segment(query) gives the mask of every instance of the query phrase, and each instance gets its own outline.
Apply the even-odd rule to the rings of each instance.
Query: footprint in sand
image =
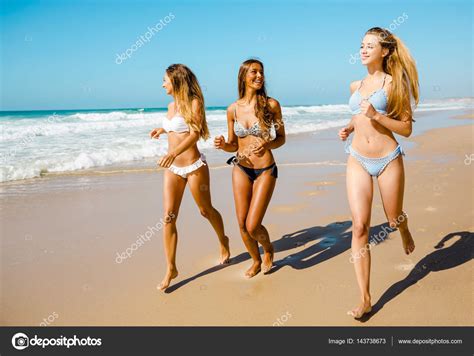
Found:
[[[306,208],[306,205],[301,204],[299,205],[280,205],[274,206],[270,209],[274,212],[279,213],[291,213],[296,212],[302,210]]]
[[[319,191],[311,191],[307,192],[303,192],[304,195],[309,196],[314,196],[319,195],[323,192]]]
[[[314,196],[322,194],[326,190],[328,186],[331,186],[336,184],[336,182],[330,181],[317,181],[315,182],[309,182],[305,184],[307,185],[315,187],[316,187],[316,190],[303,192],[304,195],[309,196]]]
[[[321,187],[321,189],[324,189],[325,186],[329,186],[334,185],[337,183],[333,181],[317,181],[315,182],[307,182],[306,185],[314,186],[319,187]]]

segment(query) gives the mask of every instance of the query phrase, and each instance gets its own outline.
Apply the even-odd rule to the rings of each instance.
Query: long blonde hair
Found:
[[[379,27],[375,27],[368,30],[365,34],[372,34],[377,36],[382,47],[388,49],[388,53],[383,60],[383,70],[392,76],[392,83],[388,98],[388,116],[398,120],[405,115],[411,116],[412,112],[412,103],[416,106],[419,101],[419,85],[418,74],[415,62],[408,49],[400,39],[389,31]]]
[[[205,113],[204,99],[201,88],[197,79],[193,72],[186,66],[182,64],[172,64],[165,70],[172,84],[173,90],[173,95],[176,100],[176,105],[188,126],[194,131],[198,131],[201,138],[205,140],[209,138],[209,133]],[[193,118],[192,105],[193,100],[197,100],[199,105],[199,113],[203,119],[197,121]]]
[[[257,98],[254,110],[259,123],[260,127],[265,129],[267,131],[269,130],[274,122],[274,116],[269,109],[268,105],[268,101],[270,98],[267,94],[265,86],[265,79],[262,86],[256,93]],[[249,69],[252,64],[259,64],[262,68],[262,72],[264,69],[264,65],[260,60],[256,59],[248,59],[242,63],[239,69],[238,78],[238,91],[239,99],[242,99],[245,95],[246,84],[245,81],[246,76]]]

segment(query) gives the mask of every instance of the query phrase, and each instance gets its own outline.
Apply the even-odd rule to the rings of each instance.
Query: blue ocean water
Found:
[[[149,133],[154,127],[161,127],[162,121],[166,114],[166,109],[154,109],[78,110],[50,111],[30,111],[0,112],[0,182],[39,177],[46,172],[67,172],[96,167],[126,164],[166,154],[167,143],[165,134],[158,140],[150,140]],[[287,135],[324,130],[345,125],[350,119],[350,112],[347,105],[293,106],[282,108]],[[428,101],[419,105],[417,112],[427,111],[473,109],[474,98],[462,98]],[[227,135],[226,107],[210,107],[205,111],[211,136]],[[198,143],[200,149],[204,151],[213,149],[213,139]]]

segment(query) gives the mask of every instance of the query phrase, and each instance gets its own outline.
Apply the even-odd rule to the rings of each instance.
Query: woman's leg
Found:
[[[232,180],[235,206],[237,218],[241,235],[244,243],[253,261],[252,266],[246,271],[245,276],[251,278],[260,272],[262,262],[260,257],[257,240],[252,239],[246,228],[246,221],[252,197],[252,192],[253,184],[242,170],[238,167],[234,166],[232,174]]]
[[[176,266],[176,250],[178,235],[177,236],[176,222],[186,183],[185,179],[173,173],[166,168],[164,172],[163,193],[164,221],[163,238],[164,246],[167,262],[167,271],[162,281],[158,287],[159,289],[164,290],[169,286],[170,282],[173,278],[177,277],[178,273]]]
[[[205,218],[209,220],[215,231],[220,241],[221,264],[229,263],[230,259],[229,239],[225,234],[223,221],[219,212],[213,207],[211,202],[209,169],[207,165],[205,165],[188,175],[187,177],[190,189],[194,199],[199,208],[200,212]]]
[[[262,266],[262,271],[265,273],[269,272],[272,267],[274,251],[269,236],[268,232],[262,223],[266,210],[271,199],[276,182],[276,178],[271,175],[271,170],[266,170],[254,181],[252,197],[246,221],[246,228],[251,237],[261,243],[264,250],[264,254]]]
[[[404,172],[403,159],[401,155],[390,163],[378,178],[378,183],[386,216],[391,227],[399,229],[402,240],[404,252],[408,254],[414,251],[415,247],[414,241],[408,228],[407,216],[403,212],[404,181],[405,179]]]
[[[371,310],[370,284],[370,265],[371,259],[369,245],[368,245],[370,225],[372,198],[373,200],[373,183],[372,178],[354,157],[349,155],[347,166],[347,173],[346,180],[348,199],[351,211],[353,224],[352,239],[352,255],[351,259],[354,264],[356,276],[361,295],[361,303],[355,308],[348,313],[354,317],[359,318],[364,314]]]

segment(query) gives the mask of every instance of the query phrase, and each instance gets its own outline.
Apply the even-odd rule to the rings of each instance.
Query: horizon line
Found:
[[[0,114],[8,112],[40,112],[49,111],[47,112],[56,111],[88,111],[111,110],[166,110],[168,107],[118,107],[114,108],[84,108],[80,109],[76,108],[72,109],[50,109],[16,110],[0,110]],[[314,106],[337,105],[347,105],[347,103],[337,103],[335,104],[302,104],[280,105],[283,107],[295,107],[299,106],[308,107]],[[450,97],[436,98],[426,99],[419,102],[421,103],[427,100],[437,100],[460,99],[474,99],[474,96],[465,96],[459,97]],[[212,108],[225,108],[229,105],[213,105],[211,106],[205,106],[206,110]]]

